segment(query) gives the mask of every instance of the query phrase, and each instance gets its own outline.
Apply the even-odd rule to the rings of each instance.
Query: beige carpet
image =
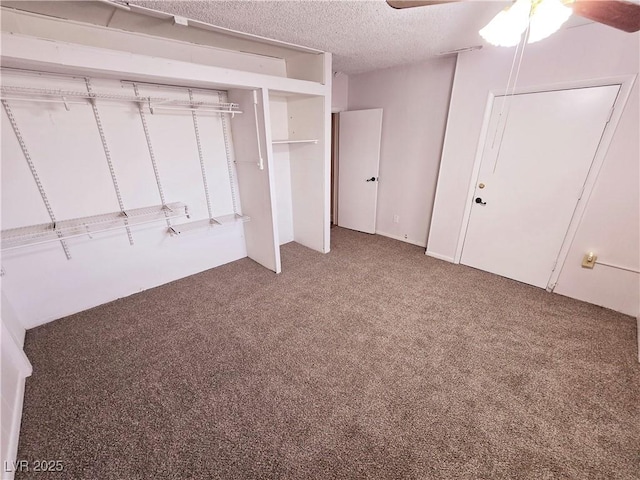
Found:
[[[35,371],[27,381],[19,459],[63,460],[65,472],[54,474],[20,474],[16,478],[97,479],[437,479],[441,478],[576,479],[640,479],[640,369],[636,359],[636,326],[633,318],[463,266],[450,264],[424,256],[423,249],[385,238],[333,228],[331,253],[325,256],[292,243],[283,247],[283,273],[278,276],[245,259],[30,330],[25,345]]]

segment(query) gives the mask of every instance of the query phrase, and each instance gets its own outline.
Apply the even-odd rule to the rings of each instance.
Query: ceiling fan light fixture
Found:
[[[572,9],[564,5],[561,0],[542,0],[535,5],[530,20],[530,26],[528,43],[533,43],[543,39],[549,36],[558,30],[568,19],[572,13]]]
[[[532,8],[532,4],[531,0],[517,0],[514,4],[498,13],[484,28],[479,31],[480,35],[488,42],[493,45],[507,47],[511,47],[516,45],[520,42],[522,34],[526,29],[529,23],[529,18]]]

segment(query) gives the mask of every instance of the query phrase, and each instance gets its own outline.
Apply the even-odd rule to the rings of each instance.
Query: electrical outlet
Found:
[[[404,234],[404,238],[405,240],[408,239],[408,234]]]
[[[593,252],[589,252],[584,255],[582,262],[582,267],[585,268],[593,269],[597,259],[597,257]]]
[[[399,223],[400,219],[400,218],[398,214],[395,214],[393,217],[393,222],[395,223]]]

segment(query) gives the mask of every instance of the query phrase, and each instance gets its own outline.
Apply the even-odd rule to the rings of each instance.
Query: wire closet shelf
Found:
[[[17,228],[2,230],[1,235],[1,247],[2,251],[63,240],[87,235],[91,238],[93,234],[122,229],[128,226],[132,227],[170,219],[185,217],[189,218],[188,206],[180,202],[168,203],[170,204],[146,207],[117,212],[84,217]]]
[[[127,210],[118,195],[120,211],[60,221],[51,213],[51,222],[2,230],[0,234],[0,249],[3,251],[60,241],[68,259],[72,259],[65,240],[85,236],[92,238],[94,234],[126,229],[129,237],[129,244],[134,245],[130,227],[165,221],[168,227],[166,231],[172,236],[209,227],[218,227],[247,222],[250,218],[238,212],[233,195],[233,214],[214,217],[209,195],[201,149],[199,145],[199,154],[209,214],[209,219],[191,221],[179,224],[172,224],[171,220],[190,217],[187,205],[181,202],[165,203],[160,178],[156,174],[156,181],[163,204]],[[91,104],[116,191],[119,195],[118,183],[111,165],[110,152],[104,134],[96,100],[115,102],[129,102],[137,106],[144,126],[145,122],[144,110],[148,109],[152,115],[155,109],[192,111],[196,141],[200,142],[197,113],[211,112],[221,114],[228,168],[231,168],[227,140],[225,114],[243,113],[239,108],[239,104],[228,102],[225,93],[217,91],[218,103],[194,100],[193,89],[186,87],[162,86],[184,90],[190,95],[187,101],[157,96],[144,96],[139,94],[137,82],[120,81],[132,85],[134,94],[107,93],[93,92],[89,78],[85,78],[86,92],[69,89],[55,89],[2,85],[0,89],[0,99],[10,119],[27,161],[38,184],[38,176],[11,110],[8,102],[17,101],[63,103],[68,111],[71,104]],[[157,170],[148,132],[145,127],[145,133],[155,171]],[[47,205],[47,196],[40,184],[43,199]],[[209,94],[213,91],[203,90]]]
[[[115,102],[130,102],[147,107],[152,114],[157,110],[182,110],[202,112],[223,113],[234,115],[243,113],[236,103],[225,103],[188,100],[180,100],[161,97],[107,93],[89,93],[80,91],[57,89],[49,89],[3,85],[0,89],[0,100],[9,101],[22,101],[52,103],[64,103],[66,110],[70,109],[69,105],[76,104],[83,104],[97,100]]]

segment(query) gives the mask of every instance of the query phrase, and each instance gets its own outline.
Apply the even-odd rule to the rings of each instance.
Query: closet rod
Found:
[[[202,92],[212,94],[216,94],[225,93],[224,90],[202,88],[196,87],[191,87],[178,85],[168,84],[164,84],[148,82],[144,82],[127,80],[121,80],[120,83],[124,85],[131,85],[134,83],[139,86],[154,87],[159,87],[165,89],[171,89],[183,91],[189,89],[195,92]]]
[[[152,103],[151,108],[154,110],[166,110],[187,111],[209,113],[218,113],[231,114],[233,118],[234,114],[241,114],[244,112],[239,110],[221,109],[213,109],[197,107],[176,107],[161,105],[153,105]]]

